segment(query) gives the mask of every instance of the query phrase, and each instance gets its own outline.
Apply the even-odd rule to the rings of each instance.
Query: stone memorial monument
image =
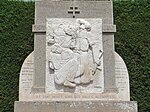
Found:
[[[116,27],[113,22],[113,5],[111,0],[96,0],[98,1],[84,0],[79,1],[77,0],[70,1],[66,0],[40,0],[35,2],[35,24],[33,25],[34,41],[34,50],[25,60],[22,66],[20,74],[19,91],[19,101],[16,101],[14,111],[17,112],[137,112],[137,102],[133,101],[130,101],[130,97],[129,78],[127,68],[122,58],[114,51],[114,34],[116,31]]]

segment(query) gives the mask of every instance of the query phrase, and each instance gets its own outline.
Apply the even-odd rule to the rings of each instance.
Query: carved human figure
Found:
[[[91,30],[90,29],[91,27],[89,23],[86,21],[79,19],[75,21],[79,24],[78,29],[76,33],[77,33],[76,38],[76,44],[74,49],[73,50],[76,56],[77,56],[78,62],[78,69],[76,75],[77,79],[76,77],[75,82],[79,84],[82,83],[89,83],[93,78],[92,79],[92,74],[89,73],[89,69],[90,70],[88,66],[89,61],[88,60],[88,52],[90,45],[90,43],[88,42],[90,42],[87,35],[87,29]]]
[[[63,84],[65,86],[74,87],[77,85],[74,82],[75,77],[77,69],[77,62],[75,58],[74,57],[73,51],[70,51],[72,50],[66,48],[62,48],[60,45],[55,43],[55,44],[51,46],[51,57],[49,61],[50,67],[50,68],[54,70],[54,79],[57,84]]]
[[[59,27],[53,30],[51,29],[52,30],[50,34],[49,33],[50,38],[48,42],[48,44],[51,44],[49,45],[56,43],[58,43],[61,47],[66,48],[67,48],[71,49],[75,47],[75,41],[77,29],[77,27],[72,25],[61,24],[58,26]]]
[[[77,44],[75,49],[74,52],[76,52],[80,54],[79,56],[80,58],[80,64],[78,68],[79,68],[80,72],[81,78],[77,78],[82,80],[81,81],[80,83],[88,83],[93,80],[93,76],[96,71],[96,70],[100,65],[100,59],[102,55],[102,51],[100,47],[99,46],[99,41],[100,43],[99,39],[97,39],[93,38],[93,36],[91,32],[91,27],[90,23],[82,19],[77,19],[76,21],[79,25],[79,30],[77,32]],[[78,79],[77,82],[79,82]],[[77,73],[78,75],[78,72]]]
[[[54,78],[56,83],[59,84],[63,84],[64,86],[75,87],[77,83],[78,84],[83,84],[90,83],[93,79],[93,75],[95,74],[96,70],[100,65],[100,59],[102,55],[102,53],[101,48],[97,45],[99,45],[99,39],[95,39],[92,35],[91,31],[91,27],[90,23],[82,19],[76,19],[76,24],[72,25],[68,24],[60,24],[57,28],[52,31],[50,35],[51,37],[48,42],[51,46],[51,58],[49,62],[50,62],[50,68],[54,70]]]

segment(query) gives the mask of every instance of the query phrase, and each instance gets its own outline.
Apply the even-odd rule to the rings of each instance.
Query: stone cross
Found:
[[[72,14],[74,19],[76,16],[76,14],[80,14],[80,11],[77,6],[71,6],[69,10],[68,9],[68,14]]]

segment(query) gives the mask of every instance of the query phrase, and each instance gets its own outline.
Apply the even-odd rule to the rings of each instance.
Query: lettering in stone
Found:
[[[128,82],[128,78],[127,69],[124,67],[126,66],[116,66],[115,70],[116,68],[116,76],[117,86],[120,92],[126,91],[128,83],[127,80]],[[121,65],[121,61],[116,61],[116,64],[120,65],[119,64]]]
[[[83,99],[81,100],[88,99],[98,99],[96,100],[101,99],[113,99],[117,97],[113,95],[109,95],[95,94],[37,94],[39,95],[35,95],[36,100],[37,99],[46,100],[51,99],[55,100],[56,99],[63,100],[80,99],[80,100]]]
[[[34,72],[33,64],[32,61],[29,60],[26,64],[25,62],[25,67],[24,65],[21,71],[21,76],[22,74],[21,80],[22,84],[22,88],[26,91],[30,89],[32,85],[32,76]]]

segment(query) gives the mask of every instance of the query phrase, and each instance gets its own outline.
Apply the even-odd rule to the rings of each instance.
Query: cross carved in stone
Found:
[[[72,14],[74,19],[76,16],[76,14],[80,14],[80,11],[77,6],[71,6],[69,10],[68,9],[68,14]]]

